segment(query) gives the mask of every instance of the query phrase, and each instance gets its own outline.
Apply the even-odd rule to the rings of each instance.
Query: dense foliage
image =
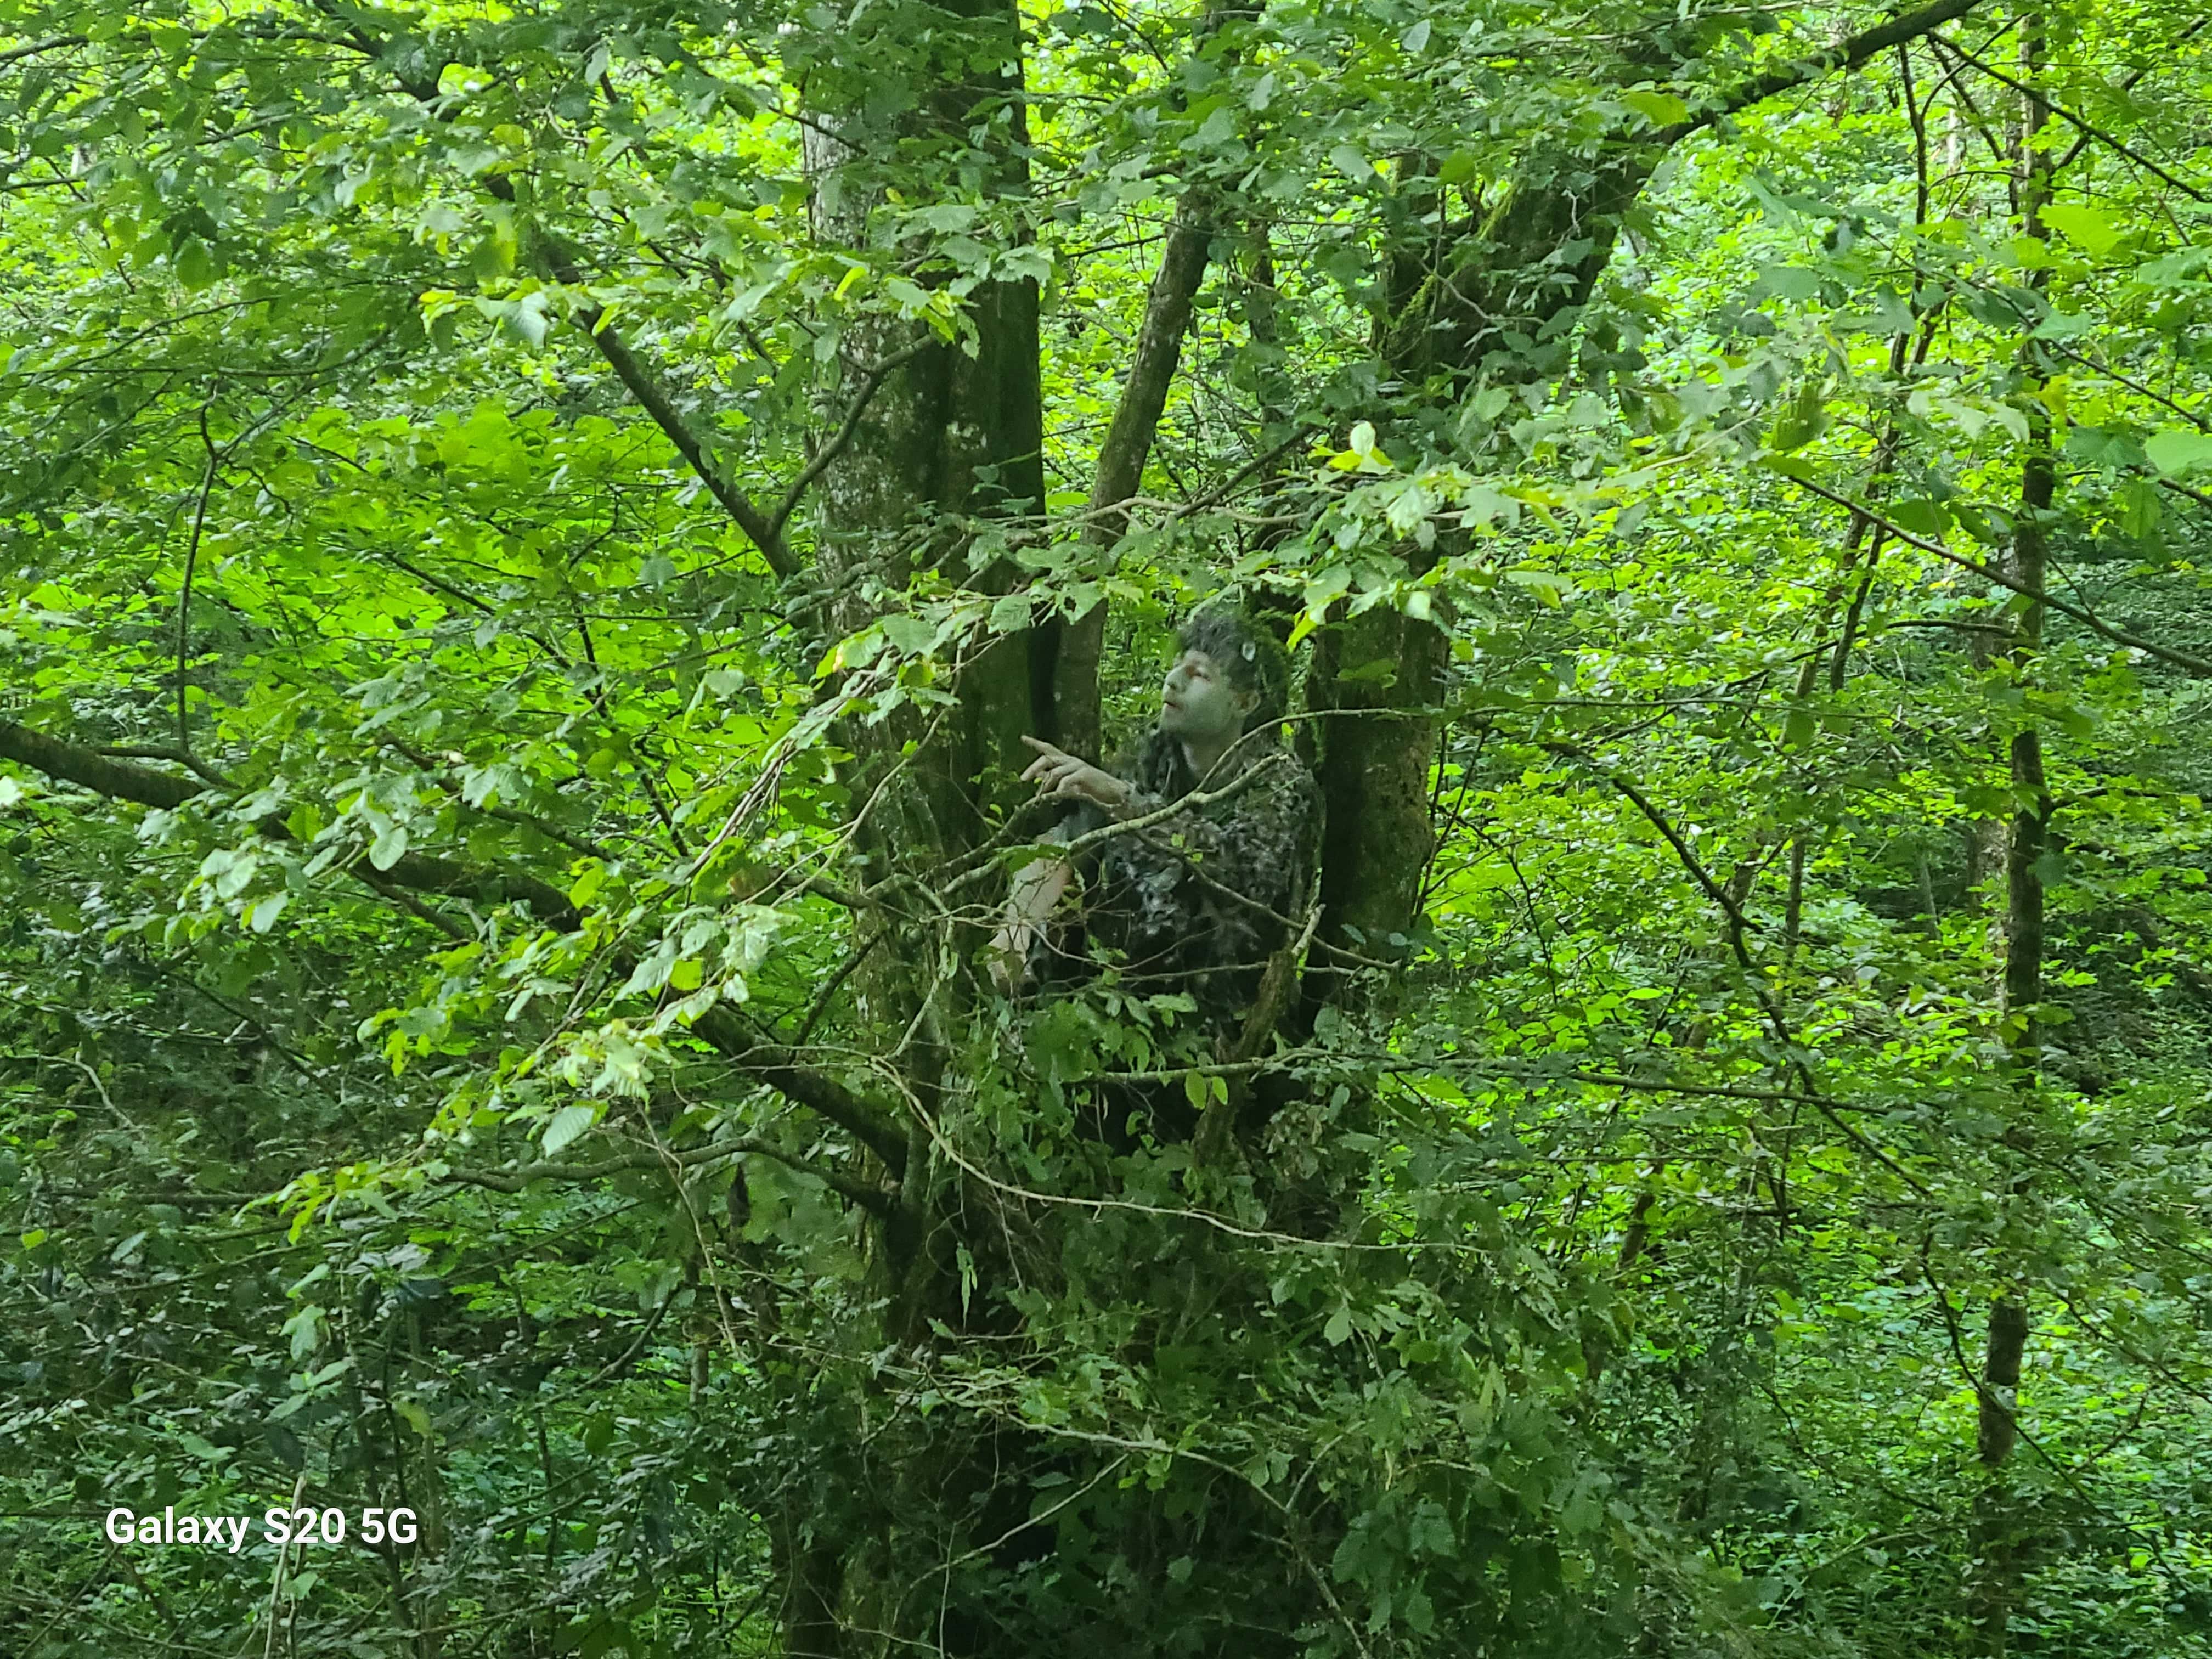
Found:
[[[0,1649],[11,1655],[1101,1654],[2212,1654],[2211,821],[2203,806],[2212,471],[2212,31],[2191,0],[1943,0],[1917,10],[1574,0],[752,3],[0,1]],[[1236,1042],[1114,973],[1009,999],[979,960],[1038,817],[1017,780],[1027,732],[1103,757],[1145,732],[1172,620],[1213,599],[1244,605],[1295,653],[1292,731],[1326,797],[1324,868],[1271,1000]],[[415,1510],[418,1541],[215,1551],[108,1541],[107,1511],[255,1516],[274,1504]]]

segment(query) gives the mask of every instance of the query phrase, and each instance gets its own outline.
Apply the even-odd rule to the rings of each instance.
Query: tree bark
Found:
[[[913,581],[934,572],[951,586],[1004,592],[1013,574],[975,552],[975,521],[1036,513],[1043,503],[1042,408],[1036,283],[1027,279],[983,282],[963,301],[973,353],[886,316],[847,328],[841,380],[824,398],[850,434],[817,473],[809,511],[818,610],[830,639],[850,635],[901,607]],[[958,1176],[938,1157],[923,1120],[936,1118],[952,1084],[951,1027],[975,930],[945,915],[882,904],[855,909],[855,946],[863,953],[850,981],[865,1026],[895,1035],[899,1050],[884,1059],[909,1106],[884,1212],[866,1227],[886,1342],[926,1347],[968,1322],[961,1291]],[[907,704],[879,720],[847,720],[838,739],[854,757],[844,781],[853,803],[855,849],[872,881],[896,873],[924,876],[976,848],[1015,797],[1023,733],[1053,729],[1048,630],[1031,629],[992,639],[954,672],[950,705]],[[1004,198],[1027,194],[1021,17],[1010,0],[975,0],[950,8],[956,21],[928,38],[882,37],[880,56],[917,78],[918,98],[902,114],[872,118],[862,66],[878,52],[866,31],[895,29],[903,14],[886,13],[839,44],[849,76],[817,82],[854,95],[851,107],[815,102],[804,139],[818,236],[833,244],[866,249],[884,236],[880,166],[904,146],[951,145],[968,158],[983,151],[984,189]],[[920,1429],[892,1475],[846,1468],[832,1459],[809,1471],[776,1565],[784,1584],[783,1646],[810,1659],[836,1659],[921,1634],[900,1600],[903,1542],[891,1518],[975,1478],[955,1417]],[[854,389],[887,363],[865,404]]]
[[[1393,957],[1392,936],[1401,936],[1415,920],[1421,877],[1433,848],[1429,778],[1438,723],[1433,712],[1446,657],[1446,638],[1434,625],[1379,606],[1317,635],[1309,679],[1309,705],[1318,726],[1316,777],[1325,802],[1322,860],[1322,936],[1338,964]]]
[[[975,563],[959,520],[1037,512],[1044,494],[1037,284],[1024,278],[984,282],[966,300],[974,352],[931,338],[919,325],[879,318],[849,328],[842,353],[846,380],[857,383],[874,366],[897,362],[852,422],[851,435],[818,477],[813,517],[818,587],[832,637],[866,627],[921,570],[935,568],[966,586],[1003,587],[1006,572]],[[1000,0],[952,7],[963,26],[945,30],[921,72],[945,77],[899,131],[872,132],[857,111],[815,108],[803,137],[818,233],[830,241],[866,246],[875,234],[878,197],[864,145],[924,133],[994,132],[990,185],[1007,197],[1027,193],[1021,23],[1017,8]],[[1032,668],[1038,638],[1026,632],[997,639],[961,670],[958,702],[909,769],[913,787],[873,842],[878,856],[969,846],[985,825],[989,772],[1018,773],[1021,733],[1050,726],[1049,678]],[[852,734],[866,752],[894,756],[921,738],[924,722],[911,714]],[[851,386],[831,387],[832,406],[846,408]]]

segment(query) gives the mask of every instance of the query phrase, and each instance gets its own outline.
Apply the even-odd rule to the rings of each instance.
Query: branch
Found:
[[[825,1170],[771,1145],[742,1138],[680,1152],[640,1152],[580,1165],[552,1160],[533,1162],[512,1171],[450,1170],[440,1180],[512,1194],[518,1194],[537,1181],[556,1178],[573,1184],[598,1180],[614,1174],[697,1164],[724,1157],[750,1155],[769,1157],[821,1180],[828,1186],[874,1213],[885,1213],[890,1201],[885,1192],[840,1171]]]
[[[573,313],[621,382],[669,439],[695,474],[756,545],[776,575],[788,579],[799,568],[776,531],[747,495],[708,460],[703,444],[651,370],[632,353],[623,337],[609,323],[605,307],[588,301]],[[586,286],[571,256],[549,233],[541,235],[540,248],[548,271],[565,288],[581,289]],[[426,82],[386,64],[403,91],[422,105],[433,118],[443,119],[434,78]],[[356,21],[339,15],[326,0],[321,0],[321,9],[337,17],[362,50],[383,62],[382,45],[360,27]],[[515,205],[514,184],[502,176],[486,177],[483,186],[498,199]]]
[[[1929,1196],[1928,1188],[1881,1146],[1850,1123],[1834,1104],[1822,1093],[1776,1000],[1762,981],[1747,943],[1750,925],[1736,899],[1710,873],[1664,813],[1627,777],[1608,769],[1595,757],[1571,744],[1547,743],[1544,748],[1588,766],[1626,798],[1666,840],[1680,862],[1725,916],[1731,951],[1743,974],[1747,990],[1760,1010],[1789,1070],[1794,1073],[1809,1103],[1851,1142],[1868,1153],[1923,1198]]]
[[[1180,349],[1208,262],[1212,228],[1196,188],[1191,188],[1181,197],[1160,264],[1151,287],[1131,365],[1099,454],[1087,508],[1094,538],[1111,539],[1115,509],[1135,495],[1180,356]]]
[[[104,757],[92,749],[0,719],[0,759],[16,762],[58,780],[79,785],[103,796],[161,810],[174,810],[207,791],[208,784]],[[547,924],[567,930],[577,925],[577,914],[564,892],[543,880],[520,872],[473,866],[433,855],[408,853],[380,872],[368,865],[362,854],[345,867],[373,887],[388,886],[489,902],[527,902]],[[255,821],[254,830],[271,841],[297,841],[280,817],[271,815]]]
[[[2075,127],[2083,137],[2102,143],[2200,204],[2212,205],[2212,195],[2183,180],[2115,137],[2100,130],[2081,117],[2049,100],[2047,95],[2017,80],[1951,41],[1937,36],[1931,43],[1941,51],[1952,53],[2011,89],[2039,100],[2048,111]]]
[[[1854,70],[1878,54],[1927,34],[1973,10],[1979,0],[1936,0],[1936,3],[1892,19],[1838,43],[1826,51],[1765,74],[1723,95],[1719,104],[1653,133],[1651,142],[1668,146],[1725,118],[1780,94],[1818,80],[1837,70]]]
[[[87,38],[80,33],[53,36],[0,52],[0,66],[49,52],[86,43]]]
[[[1158,272],[1151,286],[1127,374],[1097,456],[1084,533],[1095,545],[1111,546],[1127,526],[1125,506],[1137,492],[1180,357],[1180,349],[1208,262],[1212,230],[1203,191],[1191,185],[1180,197]],[[1097,756],[1101,743],[1103,713],[1097,682],[1104,641],[1105,604],[1102,599],[1064,629],[1054,668],[1054,705],[1057,718],[1056,739],[1077,753]]]
[[[728,1012],[717,1008],[701,1016],[691,1029],[737,1068],[848,1131],[878,1156],[895,1176],[905,1169],[906,1141],[892,1116],[830,1077],[799,1064],[790,1050],[756,1042]],[[379,872],[359,854],[345,866],[346,872],[441,930],[453,933],[454,923],[408,897],[409,890],[460,897],[483,903],[526,902],[547,925],[568,932],[581,925],[579,915],[562,890],[524,872],[475,866],[410,851]],[[175,810],[208,790],[205,783],[106,757],[88,748],[0,719],[0,760],[13,761],[105,797],[162,810]],[[272,841],[297,841],[281,819],[272,815],[255,821],[256,831]]]
[[[193,772],[212,787],[228,788],[233,787],[229,781],[194,757],[167,745],[112,745],[91,751],[103,757],[160,760],[183,766]]]
[[[458,943],[466,943],[475,939],[474,930],[443,911],[424,904],[403,888],[374,872],[373,868],[356,865],[349,872],[389,902]]]
[[[574,315],[618,379],[664,433],[711,494],[758,548],[773,572],[786,579],[798,573],[799,564],[782,541],[778,526],[763,516],[757,507],[708,459],[702,441],[651,371],[637,358],[606,319],[605,308],[594,303],[579,307]],[[556,252],[549,255],[548,264],[564,286],[582,287],[580,274]]]
[[[1865,516],[1869,521],[1898,540],[1942,558],[1989,581],[2068,617],[2116,643],[2142,652],[2197,677],[2212,678],[2212,661],[2156,642],[2104,623],[2091,611],[2056,598],[2039,587],[2022,582],[1997,569],[1909,532],[1867,507],[1796,473],[1790,473],[1793,482],[1830,501]]]
[[[2084,132],[2056,163],[2056,170],[2063,171],[2070,166],[2091,141],[2092,134]],[[2201,18],[2172,38],[2169,44],[2170,49],[2177,49],[2212,23],[2212,18]],[[2146,64],[2122,80],[2114,89],[2122,94],[2129,92],[2151,72],[2152,64]]]
[[[203,404],[198,414],[198,431],[206,453],[206,465],[198,491],[180,587],[176,629],[175,665],[176,721],[179,750],[188,757],[191,752],[188,718],[187,659],[190,637],[190,615],[197,563],[212,489],[218,475],[219,453],[210,435],[207,404]]]
[[[731,1012],[719,1006],[702,1013],[693,1024],[691,1031],[726,1056],[732,1065],[844,1129],[877,1156],[894,1176],[903,1175],[907,1161],[907,1139],[892,1115],[825,1074],[799,1065],[791,1049],[756,1041]]]
[[[929,349],[933,342],[926,339],[886,357],[866,373],[838,428],[796,477],[769,520],[769,530],[781,542],[781,532],[809,487],[832,464],[850,442],[868,405],[889,375]]]

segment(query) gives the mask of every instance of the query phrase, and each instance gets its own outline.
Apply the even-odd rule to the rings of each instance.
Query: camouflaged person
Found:
[[[1255,1000],[1268,959],[1291,938],[1305,904],[1319,837],[1319,793],[1309,771],[1280,741],[1289,660],[1274,638],[1240,613],[1216,608],[1195,614],[1178,633],[1179,655],[1163,682],[1159,724],[1133,755],[1109,772],[1030,737],[1037,757],[1023,775],[1045,795],[1076,803],[1076,810],[1043,840],[1065,844],[1114,823],[1151,818],[1194,794],[1202,801],[1138,828],[1102,837],[1076,859],[1041,859],[1018,873],[994,950],[994,970],[1005,989],[1088,971],[1092,945],[1116,962],[1138,989],[1190,992],[1216,1035],[1226,1036]],[[1073,917],[1061,902],[1079,876],[1084,900]]]

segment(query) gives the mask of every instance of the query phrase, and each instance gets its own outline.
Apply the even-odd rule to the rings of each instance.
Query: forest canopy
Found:
[[[1706,4],[1701,0],[0,0],[0,1650],[11,1655],[771,1656],[2178,1656],[2212,1654],[2212,868],[2204,687],[2212,675],[2212,23],[2192,0]],[[1060,919],[1073,969],[1006,973],[993,931],[1054,858],[1086,893],[1144,836],[1224,915],[1251,906],[1207,827],[1291,777],[1315,814],[1226,1012]],[[1130,775],[1191,617],[1231,617],[1287,695],[1254,719],[1267,765],[1061,823],[1022,775],[1043,750]],[[234,1551],[106,1530],[114,1507],[258,1521]],[[270,1506],[351,1516],[343,1544],[266,1536]]]

